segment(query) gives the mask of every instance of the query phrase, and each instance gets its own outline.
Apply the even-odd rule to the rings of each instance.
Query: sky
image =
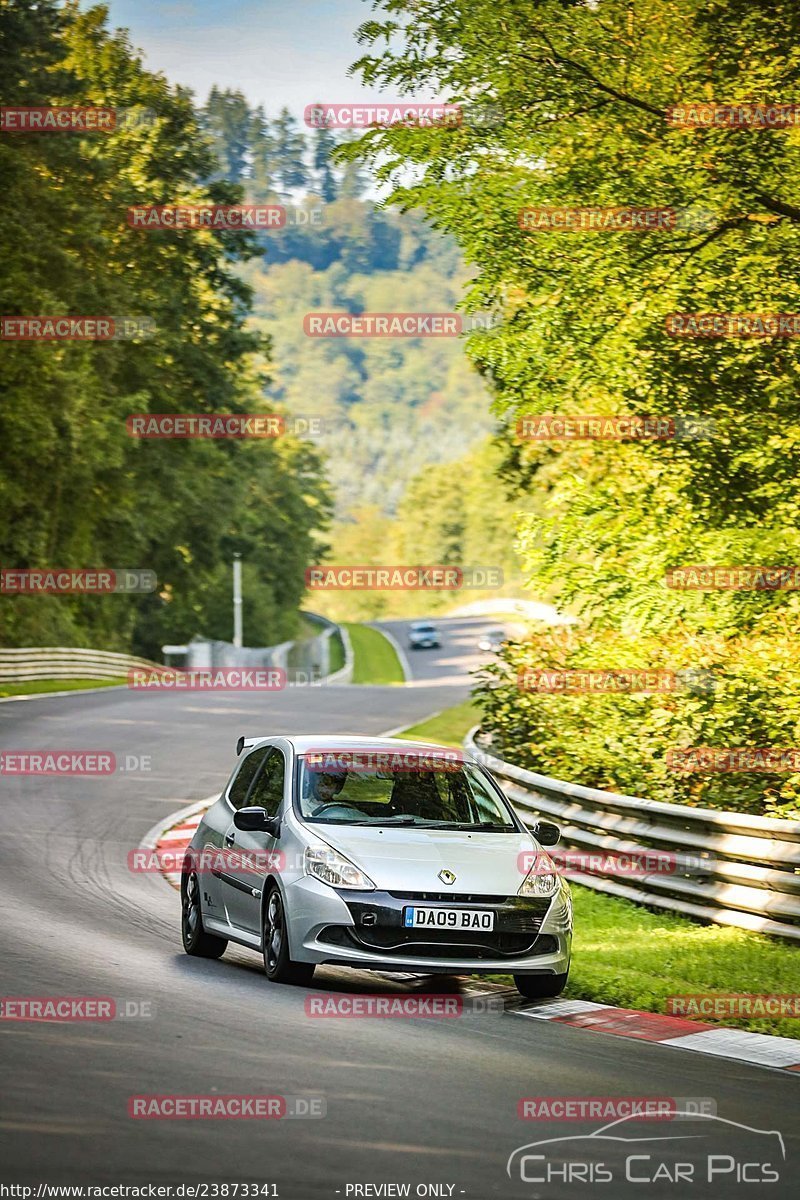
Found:
[[[144,52],[147,69],[164,72],[172,82],[190,86],[202,102],[213,84],[242,91],[251,105],[262,103],[270,116],[286,104],[300,119],[306,105],[318,101],[344,102],[379,98],[380,92],[364,90],[357,81],[347,77],[347,68],[363,52],[353,36],[360,23],[370,17],[373,9],[368,0],[196,0],[108,0],[111,25],[128,27],[133,44]]]

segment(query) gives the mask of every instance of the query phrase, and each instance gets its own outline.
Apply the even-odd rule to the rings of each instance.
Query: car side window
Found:
[[[248,806],[263,807],[272,818],[278,814],[284,794],[285,764],[283,752],[276,748],[270,748],[265,762],[256,780],[248,801]]]
[[[248,790],[259,768],[268,754],[270,747],[262,747],[251,752],[243,761],[230,787],[228,795],[230,802],[234,809],[240,809],[244,804]]]

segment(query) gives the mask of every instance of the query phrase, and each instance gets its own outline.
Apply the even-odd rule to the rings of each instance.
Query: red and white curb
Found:
[[[534,1007],[512,1009],[515,1014],[530,1018],[552,1021],[595,1032],[653,1042],[679,1049],[697,1051],[716,1056],[768,1067],[800,1072],[800,1040],[722,1027],[684,1018],[617,1007],[589,1001],[556,999],[539,1003]]]
[[[146,834],[141,843],[141,848],[155,852],[159,856],[167,850],[170,860],[187,849],[204,814],[210,806],[218,797],[214,795],[191,805],[170,815],[155,826]],[[176,890],[180,889],[180,871],[161,870],[161,874]]]
[[[472,981],[467,990],[471,993],[501,992],[509,998],[508,1011],[513,1015],[556,1022],[594,1032],[652,1042],[679,1049],[699,1052],[755,1065],[800,1073],[800,1040],[734,1029],[674,1016],[629,1009],[583,1000],[557,999],[519,1006],[517,992],[499,986]],[[188,848],[204,813],[218,797],[212,796],[174,813],[148,832],[141,847],[160,853],[167,851],[172,862],[174,855]],[[180,872],[163,870],[162,875],[177,891],[180,887]]]

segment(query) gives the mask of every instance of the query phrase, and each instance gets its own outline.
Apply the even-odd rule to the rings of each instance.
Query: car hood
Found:
[[[460,894],[516,895],[527,869],[520,857],[538,849],[533,837],[522,833],[469,833],[465,831],[430,830],[408,828],[373,828],[321,824],[308,827],[308,831],[344,854],[368,875],[379,889]],[[457,877],[450,886],[439,878],[439,871],[450,871]]]

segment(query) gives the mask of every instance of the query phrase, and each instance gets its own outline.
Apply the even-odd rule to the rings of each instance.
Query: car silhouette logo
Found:
[[[448,869],[444,869],[438,873],[438,877],[442,882],[448,885],[452,885],[456,880],[456,875]]]
[[[604,1143],[622,1144],[642,1148],[650,1143],[657,1147],[669,1142],[684,1141],[703,1142],[706,1138],[705,1132],[700,1132],[703,1122],[707,1122],[706,1130],[710,1136],[724,1127],[733,1132],[733,1136],[741,1138],[741,1130],[775,1141],[771,1144],[778,1150],[782,1161],[786,1161],[786,1152],[783,1137],[779,1131],[758,1129],[711,1114],[682,1112],[674,1112],[673,1120],[686,1120],[686,1132],[682,1133],[654,1135],[648,1132],[639,1137],[623,1136],[641,1118],[635,1114],[626,1115],[587,1134],[543,1139],[520,1147],[513,1151],[507,1160],[507,1174],[512,1177],[512,1166],[518,1167],[523,1182],[539,1182],[525,1177],[525,1166],[526,1152],[556,1145],[560,1148],[555,1153],[561,1162],[565,1153],[569,1155],[568,1144],[575,1143],[575,1151],[582,1143],[586,1151],[591,1144],[593,1155],[598,1145]],[[543,1159],[543,1155],[539,1153],[532,1157]],[[693,1129],[690,1125],[691,1121],[697,1122]]]

